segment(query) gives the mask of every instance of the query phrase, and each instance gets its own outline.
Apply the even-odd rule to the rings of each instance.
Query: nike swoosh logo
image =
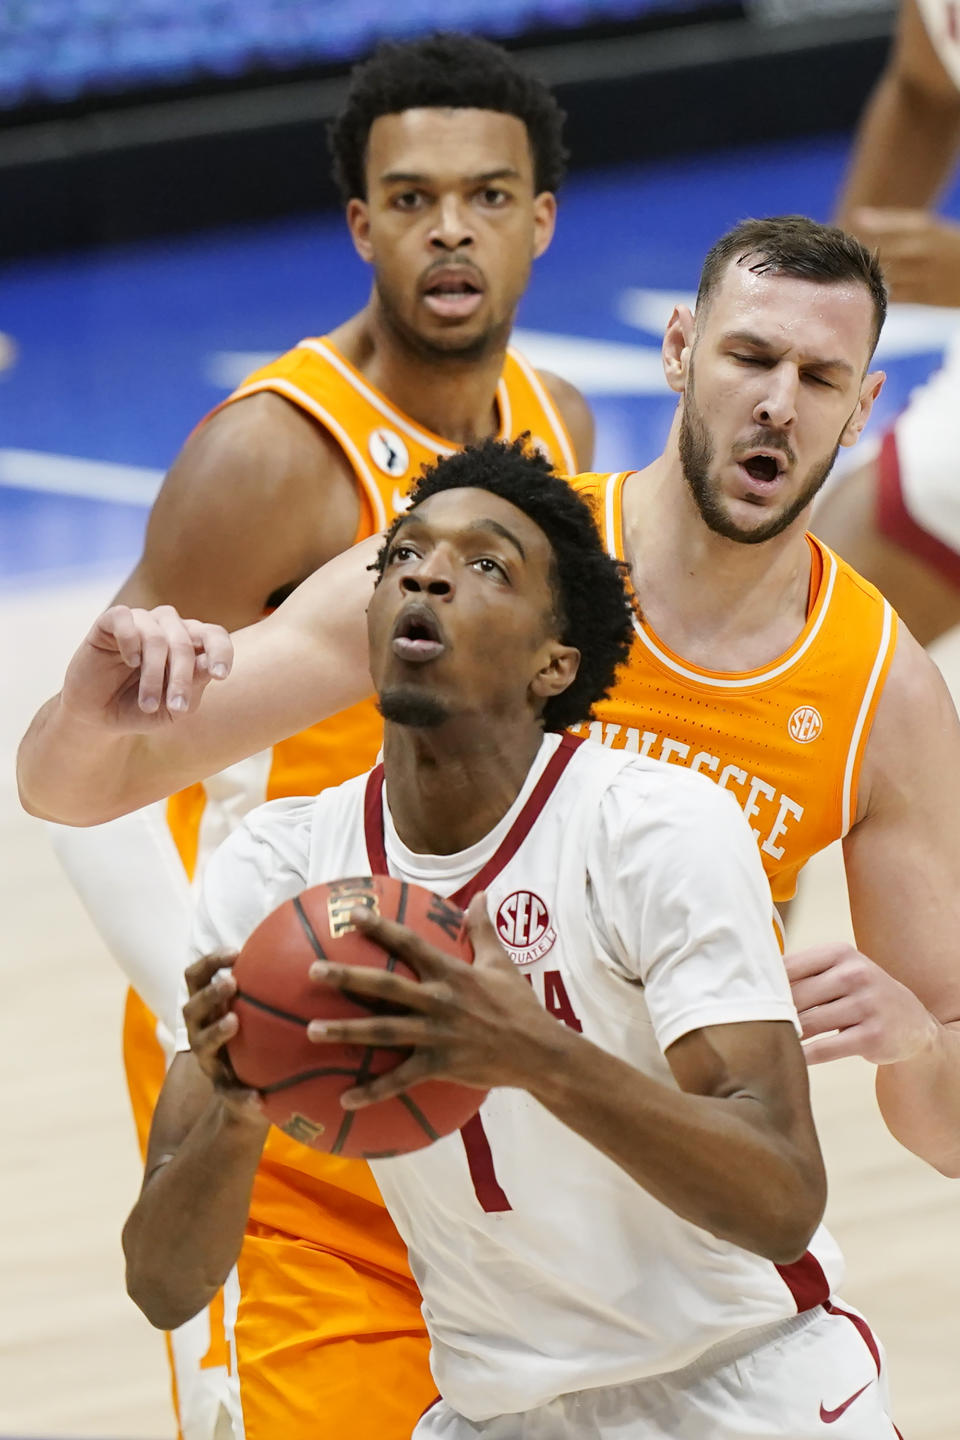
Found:
[[[861,1394],[874,1382],[870,1381],[862,1387],[835,1409],[829,1411],[821,1401],[819,1414],[821,1421],[826,1424],[831,1424],[838,1420]]]

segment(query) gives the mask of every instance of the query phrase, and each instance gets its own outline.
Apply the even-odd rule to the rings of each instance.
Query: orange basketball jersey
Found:
[[[705,670],[672,653],[638,614],[631,655],[609,698],[595,707],[596,720],[579,730],[602,743],[698,770],[734,793],[754,833],[775,900],[784,901],[794,895],[798,873],[809,857],[846,833],[855,818],[861,762],[896,641],[897,617],[881,594],[817,539],[807,534],[812,558],[811,602],[805,626],[793,645],[777,659],[755,672],[727,673]],[[623,561],[622,492],[628,473],[576,477],[574,487],[593,504],[609,553]]]
[[[266,389],[280,395],[309,414],[335,438],[353,468],[362,507],[355,543],[385,528],[405,506],[407,493],[423,467],[459,448],[418,425],[369,384],[326,338],[308,338],[267,366],[253,373],[223,403],[229,405]],[[363,702],[170,799],[168,821],[187,869],[191,876],[249,809],[267,799],[317,793],[373,766],[380,746],[382,723],[372,701]],[[255,1184],[251,1215],[254,1226],[259,1222],[388,1270],[406,1270],[405,1252],[383,1210],[378,1192],[365,1163],[319,1155],[272,1130]],[[528,433],[562,473],[573,474],[576,468],[574,451],[562,419],[536,373],[522,356],[510,349],[496,390],[501,439]]]

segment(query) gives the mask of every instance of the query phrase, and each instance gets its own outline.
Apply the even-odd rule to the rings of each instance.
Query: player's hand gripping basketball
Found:
[[[484,1089],[496,1086],[527,1088],[536,1071],[551,1063],[558,1022],[544,1010],[500,943],[487,914],[484,894],[473,897],[466,913],[466,930],[475,954],[473,966],[465,966],[457,957],[447,955],[402,925],[360,910],[352,912],[351,922],[376,944],[405,961],[419,975],[419,982],[385,971],[315,962],[309,972],[314,983],[346,990],[366,999],[403,1007],[411,1013],[348,1021],[310,1021],[307,1037],[316,1044],[345,1042],[386,1047],[415,1047],[407,1061],[366,1085],[345,1091],[340,1101],[346,1109],[356,1109],[402,1093],[425,1080],[445,1079]]]
[[[230,637],[221,626],[182,618],[171,605],[147,610],[115,605],[99,616],[69,664],[61,694],[62,705],[80,720],[130,733],[151,730],[195,709],[208,682],[227,677],[232,663],[233,649]]]
[[[239,1083],[228,1061],[224,1046],[237,1032],[238,1020],[231,1007],[237,988],[231,968],[235,957],[202,957],[187,968],[186,977],[189,995],[183,1011],[192,1053],[227,1109],[243,1118],[261,1124],[265,1132],[269,1123],[265,1115],[257,1092]]]

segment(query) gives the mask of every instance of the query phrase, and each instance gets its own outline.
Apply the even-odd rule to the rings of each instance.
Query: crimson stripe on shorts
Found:
[[[830,1288],[823,1270],[815,1256],[808,1250],[799,1261],[786,1265],[777,1265],[776,1269],[792,1294],[799,1314],[820,1305],[825,1305],[830,1295]]]
[[[873,1358],[879,1378],[882,1370],[881,1356],[877,1342],[869,1326],[862,1316],[843,1309],[830,1301],[826,1301],[823,1306],[829,1313],[846,1317],[855,1327],[863,1339]]]
[[[575,752],[586,739],[564,733],[556,750],[513,825],[495,853],[474,877],[450,898],[464,908],[474,894],[488,885],[512,858],[526,838]],[[382,763],[371,771],[367,781],[364,804],[365,839],[371,874],[388,874],[388,868],[385,848],[382,803],[384,773]]]
[[[900,547],[937,570],[944,579],[960,588],[960,557],[953,549],[919,525],[909,513],[903,495],[895,432],[891,429],[884,437],[877,463],[878,475],[875,498],[877,527],[881,533]]]

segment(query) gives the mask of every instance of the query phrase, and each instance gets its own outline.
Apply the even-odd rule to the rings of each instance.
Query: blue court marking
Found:
[[[370,275],[354,254],[340,217],[328,216],[162,241],[71,257],[17,262],[0,267],[0,325],[19,347],[16,362],[0,375],[0,456],[13,449],[165,470],[193,426],[226,392],[211,379],[211,361],[225,352],[281,352],[306,334],[321,334],[364,304]],[[626,322],[624,298],[637,288],[691,291],[705,252],[721,232],[746,215],[802,211],[828,218],[848,150],[845,137],[826,140],[750,147],[737,151],[575,176],[563,191],[555,243],[535,267],[532,285],[520,308],[519,325],[528,329],[632,346],[657,347],[661,336]],[[147,506],[41,492],[4,482],[0,463],[0,584],[76,566],[131,565],[139,552]],[[598,422],[597,469],[643,466],[659,451],[676,402],[666,389],[661,395],[590,394]],[[876,433],[938,361],[937,345],[893,362],[871,427]],[[960,187],[954,187],[946,211],[960,217]]]

